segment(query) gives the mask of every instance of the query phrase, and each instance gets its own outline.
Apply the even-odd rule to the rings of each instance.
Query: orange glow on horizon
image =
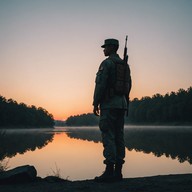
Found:
[[[70,116],[85,113],[92,113],[92,103],[95,81],[95,77],[100,64],[105,58],[101,46],[106,38],[114,38],[119,40],[119,48],[118,53],[121,58],[123,56],[125,41],[125,36],[129,35],[128,44],[128,49],[129,61],[133,83],[130,98],[132,99],[147,96],[151,96],[158,93],[163,95],[168,92],[175,91],[181,88],[186,89],[192,85],[191,71],[192,71],[191,59],[192,41],[191,35],[192,27],[191,16],[192,18],[191,5],[189,1],[176,3],[172,0],[163,2],[146,0],[147,1],[125,1],[122,5],[117,2],[110,4],[106,1],[98,0],[83,4],[79,1],[75,2],[71,1],[67,3],[63,1],[45,3],[45,1],[23,1],[22,6],[20,2],[16,1],[0,1],[0,26],[1,30],[0,37],[0,95],[26,104],[44,108],[58,120],[65,120]],[[118,11],[118,15],[113,13]],[[126,17],[126,26],[124,21]]]

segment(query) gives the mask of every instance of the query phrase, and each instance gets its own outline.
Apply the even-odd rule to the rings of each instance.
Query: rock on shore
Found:
[[[18,167],[17,167],[13,169],[6,171],[0,172],[0,184],[4,184],[17,183],[33,181],[36,179],[37,173],[37,172],[34,166],[26,165]]]

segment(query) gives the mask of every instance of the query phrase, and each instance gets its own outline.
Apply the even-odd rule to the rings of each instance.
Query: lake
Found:
[[[0,135],[0,163],[8,163],[9,168],[13,168],[19,166],[28,164],[30,165],[34,165],[37,170],[38,176],[45,177],[49,175],[53,175],[59,173],[61,177],[71,180],[77,180],[92,179],[102,173],[104,169],[103,160],[103,149],[100,132],[98,127],[57,127],[54,129],[28,129],[10,129],[6,130],[5,134]],[[129,178],[159,175],[192,173],[192,126],[125,126],[125,133],[126,155],[123,171],[124,177]]]

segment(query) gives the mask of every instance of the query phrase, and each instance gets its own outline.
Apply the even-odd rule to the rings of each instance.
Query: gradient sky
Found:
[[[129,57],[129,63],[131,68],[133,83],[133,87],[131,93],[131,99],[136,97],[149,96],[159,93],[163,95],[172,91],[176,91],[180,88],[186,89],[192,85],[192,64],[191,60],[192,52],[192,0],[96,0],[0,0],[0,95],[7,98],[12,98],[18,102],[23,102],[29,105],[34,105],[38,107],[43,107],[53,114],[55,119],[65,119],[69,116],[84,113],[92,112],[92,102],[94,87],[95,75],[102,60],[105,59],[101,46],[106,38],[117,38],[121,44],[118,52],[122,57],[123,53],[125,35],[129,35],[128,47]]]

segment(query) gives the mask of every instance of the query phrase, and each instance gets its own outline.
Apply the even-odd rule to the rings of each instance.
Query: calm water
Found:
[[[54,174],[54,172],[59,172],[62,177],[72,180],[76,180],[91,179],[102,173],[104,169],[102,152],[103,148],[101,140],[100,132],[97,127],[63,127],[65,128],[46,129],[40,130],[36,129],[28,130],[19,129],[15,130],[7,130],[5,135],[0,135],[0,163],[8,161],[9,168],[13,168],[19,166],[27,164],[35,166],[39,176],[43,177]],[[156,126],[128,126],[125,130],[126,155],[125,162],[123,169],[123,175],[128,178],[133,177],[138,177],[168,174],[192,173],[192,151],[192,127]]]

